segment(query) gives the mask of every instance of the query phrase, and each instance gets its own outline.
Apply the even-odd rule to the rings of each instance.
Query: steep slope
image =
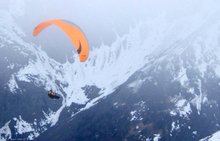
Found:
[[[117,35],[115,42],[108,46],[103,43],[100,47],[92,48],[87,62],[80,63],[77,54],[73,56],[73,62],[68,61],[61,63],[51,58],[41,47],[27,41],[26,35],[13,19],[13,11],[1,10],[0,35],[1,68],[0,73],[1,81],[0,86],[1,94],[5,95],[0,99],[2,108],[0,133],[2,139],[26,138],[31,139],[37,138],[41,139],[52,138],[58,140],[72,138],[77,140],[90,139],[97,140],[110,139],[135,139],[139,140],[156,139],[172,140],[179,139],[198,140],[219,130],[218,122],[219,118],[218,104],[219,100],[218,94],[219,90],[219,29],[220,23],[219,19],[220,11],[216,8],[203,10],[205,2],[192,14],[188,13],[181,13],[185,16],[180,17],[174,14],[158,14],[154,19],[150,18],[143,22],[136,23],[135,28],[130,28],[129,33],[122,36]],[[61,101],[51,101],[47,98],[46,94],[51,88],[62,96]],[[72,128],[71,132],[62,130]]]
[[[142,61],[147,54],[151,53],[150,51],[144,49],[145,53],[141,50],[136,51],[136,49],[132,47],[137,44],[141,44],[144,40],[135,39],[139,37],[137,30],[131,29],[131,33],[122,37],[118,37],[112,48],[103,45],[100,49],[96,48],[91,51],[89,61],[80,65],[77,55],[74,56],[75,60],[74,63],[67,62],[63,64],[59,63],[48,57],[46,53],[39,48],[32,44],[26,43],[22,40],[22,36],[18,34],[13,35],[14,30],[10,31],[10,29],[18,29],[20,28],[10,24],[6,26],[6,31],[1,37],[10,36],[6,39],[2,38],[2,53],[5,49],[9,49],[10,51],[19,50],[15,56],[23,55],[25,62],[21,62],[15,65],[19,67],[15,70],[13,62],[17,62],[13,58],[9,61],[5,59],[10,56],[2,55],[3,61],[8,61],[7,68],[15,71],[9,74],[5,81],[9,81],[3,84],[5,87],[1,89],[3,90],[7,88],[14,94],[11,99],[20,101],[20,98],[22,98],[21,102],[12,106],[18,106],[20,110],[16,113],[23,116],[24,112],[30,114],[25,114],[26,118],[33,123],[26,123],[20,116],[18,120],[15,116],[14,120],[16,124],[25,123],[24,126],[15,126],[16,134],[22,134],[26,132],[30,133],[28,137],[30,139],[39,135],[40,132],[44,132],[48,125],[54,126],[58,120],[60,114],[64,107],[68,107],[73,103],[80,104],[83,106],[79,109],[68,111],[74,115],[81,111],[89,108],[95,104],[98,100],[103,98],[114,91],[116,87],[126,81],[130,75],[143,65]],[[62,106],[56,110],[52,110],[47,106],[52,102],[45,101],[45,97],[42,99],[44,91],[40,88],[40,93],[33,87],[42,87],[46,90],[52,89],[62,95]],[[33,109],[27,109],[26,104],[31,102],[34,99],[38,99],[43,100],[41,108],[37,108],[39,107],[38,101],[32,103]],[[133,63],[127,61],[135,51],[144,55],[135,59]],[[95,87],[99,89],[99,93],[94,95],[92,100],[89,91],[89,87]],[[8,21],[12,20],[10,14],[3,10],[3,15],[9,14],[5,17],[4,21]],[[25,93],[25,101],[20,95]],[[44,119],[42,119],[42,113],[38,113],[43,110]],[[32,129],[25,130],[28,125]],[[32,120],[35,113],[37,118]],[[40,118],[40,120],[36,124],[36,120]],[[11,45],[7,45],[7,43],[11,43]],[[118,68],[117,72],[114,68]],[[45,108],[48,112],[44,112]],[[4,28],[5,23],[2,23]],[[17,93],[19,95],[13,96]],[[14,39],[16,43],[13,43]],[[4,72],[5,68],[2,68]],[[21,105],[20,103],[26,103]],[[10,116],[12,114],[6,114]],[[8,117],[4,118],[8,120]]]
[[[68,139],[75,140],[163,140],[210,140],[219,138],[218,132],[212,136],[207,136],[219,130],[219,93],[219,56],[219,41],[220,33],[219,29],[220,23],[218,16],[220,14],[218,10],[217,12],[204,19],[196,30],[187,30],[189,25],[182,26],[181,31],[175,32],[176,26],[179,26],[179,23],[173,25],[167,32],[173,34],[172,38],[167,38],[170,34],[166,34],[166,40],[160,44],[167,44],[164,48],[155,51],[151,54],[147,56],[143,67],[137,71],[124,83],[118,87],[115,92],[101,101],[91,108],[78,114],[65,125],[62,121],[53,128],[49,129],[50,134],[45,133],[38,140],[46,140],[51,138],[64,140]],[[187,33],[185,38],[177,36],[182,30]],[[139,27],[141,33],[146,32],[143,29],[149,22]],[[168,43],[167,40],[172,41]]]

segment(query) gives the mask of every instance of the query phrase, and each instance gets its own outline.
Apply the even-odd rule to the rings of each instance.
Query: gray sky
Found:
[[[108,45],[112,43],[115,39],[115,31],[122,35],[128,31],[129,27],[134,25],[134,19],[138,18],[142,15],[145,10],[146,1],[142,1],[138,2],[135,0],[129,0],[129,2],[125,0],[119,1],[115,0],[111,0],[106,1],[102,0],[93,0],[88,2],[87,0],[82,0],[78,1],[74,0],[66,0],[60,1],[50,0],[44,1],[46,0],[25,0],[26,9],[25,16],[23,16],[23,20],[28,21],[30,28],[31,32],[31,27],[36,25],[40,22],[47,20],[56,19],[66,19],[71,21],[79,25],[86,35],[89,41],[90,45],[95,46],[99,46],[103,42]]]
[[[129,27],[134,27],[136,23],[150,19],[154,20],[159,15],[166,15],[166,19],[168,22],[172,22],[176,20],[192,14],[207,14],[214,9],[219,8],[219,0],[171,0],[88,0],[19,0],[1,0],[0,4],[0,8],[8,10],[14,15],[14,18],[18,24],[25,32],[27,36],[26,36],[25,40],[30,41],[43,46],[47,46],[46,50],[51,50],[53,46],[67,46],[71,44],[66,35],[59,30],[53,27],[44,31],[44,34],[40,34],[36,37],[32,36],[33,29],[38,24],[43,21],[55,19],[64,19],[72,21],[80,27],[86,35],[90,46],[90,48],[95,47],[99,47],[102,43],[110,45],[115,41],[116,33],[121,36],[129,32]],[[53,31],[53,35],[51,35],[51,31]],[[47,40],[43,40],[46,36]]]
[[[1,0],[0,4],[0,8],[10,9],[14,15],[16,15],[21,27],[23,28],[28,35],[32,33],[32,29],[40,22],[47,20],[56,19],[64,19],[69,20],[79,25],[86,35],[88,39],[91,46],[99,46],[102,41],[106,44],[110,44],[114,41],[115,37],[115,30],[120,36],[128,32],[129,27],[133,27],[135,22],[143,21],[147,18],[153,18],[160,14],[165,13],[168,18],[175,18],[182,17],[185,15],[194,13],[201,8],[205,10],[211,10],[213,6],[219,6],[215,3],[220,3],[216,0],[209,0],[208,4],[206,0],[140,0],[75,0],[18,0]]]

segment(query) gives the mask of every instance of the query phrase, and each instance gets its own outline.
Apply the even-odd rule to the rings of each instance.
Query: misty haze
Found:
[[[220,141],[220,112],[219,108],[220,98],[220,1],[216,0],[184,0],[119,0],[94,0],[90,1],[82,0],[78,1],[64,0],[0,0],[0,115],[0,140],[4,141],[11,140],[36,140],[43,141],[51,140],[64,141],[68,140],[73,141],[163,141]]]

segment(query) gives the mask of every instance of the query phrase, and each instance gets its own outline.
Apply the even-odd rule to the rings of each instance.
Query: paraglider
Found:
[[[59,99],[61,97],[57,96],[57,94],[53,93],[51,89],[48,93],[48,96],[52,99]]]
[[[83,62],[87,60],[89,53],[89,47],[88,42],[85,36],[85,35],[81,29],[75,24],[69,21],[60,19],[54,19],[56,20],[51,20],[42,22],[37,25],[34,29],[33,34],[33,36],[36,36],[46,28],[51,25],[54,25],[58,27],[63,30],[70,39],[72,41],[73,45],[76,49],[79,57],[80,62]],[[58,96],[50,90],[48,93],[48,96],[53,99],[59,99],[60,97]]]
[[[57,19],[55,20],[51,20],[40,23],[35,27],[33,32],[33,36],[36,36],[42,31],[46,28],[51,25],[54,25],[58,27],[63,30],[70,39],[72,42],[77,51],[79,58],[80,62],[83,62],[87,60],[89,53],[89,47],[88,42],[85,35],[81,29],[75,24],[71,22],[66,20]],[[58,96],[50,90],[48,93],[48,96],[53,99],[59,99],[60,97]]]
[[[64,31],[71,40],[75,47],[77,51],[80,61],[83,62],[87,60],[89,53],[89,48],[87,40],[82,30],[75,24],[71,22],[66,20],[56,19],[57,20],[53,20],[45,21],[41,23],[36,26],[33,32],[33,36],[36,36],[42,31],[46,28],[51,25],[55,25]]]

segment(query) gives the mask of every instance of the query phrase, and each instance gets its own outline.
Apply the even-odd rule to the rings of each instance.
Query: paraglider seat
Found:
[[[56,94],[52,92],[52,91],[51,89],[48,93],[48,96],[52,99],[59,99],[60,97],[56,95]]]

